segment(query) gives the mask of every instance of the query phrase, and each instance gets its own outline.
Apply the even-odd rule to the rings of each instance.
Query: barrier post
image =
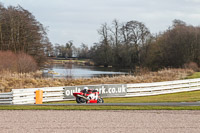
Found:
[[[36,99],[35,100],[35,104],[42,104],[43,102],[42,103],[43,97],[43,90],[36,90],[36,94],[35,92],[36,96],[35,94]]]

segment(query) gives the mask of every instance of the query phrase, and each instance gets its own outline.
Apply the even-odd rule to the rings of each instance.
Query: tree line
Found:
[[[56,57],[59,58],[59,57],[62,58],[72,58],[74,57],[82,59],[89,59],[90,57],[90,56],[89,52],[91,51],[89,47],[87,47],[89,46],[83,43],[78,47],[75,46],[73,42],[74,41],[68,41],[65,45],[59,44],[55,44],[53,48],[53,51],[51,55]]]
[[[163,68],[178,68],[183,67],[192,62],[194,64],[200,66],[200,27],[198,26],[187,25],[186,23],[180,20],[174,20],[169,28],[165,31],[156,35],[152,35],[147,27],[142,22],[136,21],[131,21],[124,23],[114,20],[110,26],[106,23],[101,25],[100,29],[98,30],[101,40],[93,45],[90,49],[88,53],[90,58],[98,65],[110,66],[119,67],[128,67],[134,69],[137,67],[143,67],[148,68],[152,70],[157,70]]]
[[[136,67],[140,67],[147,68],[151,70],[157,70],[163,68],[177,68],[184,67],[192,63],[198,67],[200,64],[200,27],[186,24],[184,21],[178,20],[174,20],[169,28],[163,32],[155,35],[151,34],[150,30],[146,27],[144,23],[137,21],[132,21],[121,23],[117,20],[113,20],[111,26],[106,23],[102,24],[98,31],[100,37],[100,41],[89,47],[85,44],[83,44],[78,48],[74,46],[72,41],[66,43],[66,46],[62,45],[56,45],[54,48],[54,53],[56,53],[62,57],[71,57],[73,56],[81,58],[88,58],[93,60],[96,65],[110,66],[117,67],[125,67],[135,69]]]
[[[115,19],[109,27],[107,23],[101,25],[100,29],[98,31],[99,34],[101,39],[100,42],[96,43],[91,49],[91,56],[95,63],[99,65],[110,66],[108,65],[119,67],[127,67],[134,68],[141,65],[143,61],[143,57],[145,53],[145,48],[148,44],[152,37],[149,30],[143,23],[136,21],[130,21],[125,23],[121,23],[116,20]]]
[[[162,68],[169,67],[178,68],[187,66],[187,65],[192,63],[196,65],[198,67],[200,64],[200,27],[198,26],[187,25],[184,21],[178,20],[174,20],[172,26],[171,26],[164,32],[154,37],[152,41],[146,47],[147,51],[143,65],[149,68],[157,69]]]
[[[49,40],[46,33],[47,29],[39,22],[36,19],[31,13],[20,6],[11,6],[5,7],[0,3],[0,51],[11,51],[16,54],[20,53],[24,53],[33,57],[37,64],[37,65],[42,66],[46,60],[48,56],[52,56],[68,58],[74,57],[91,59],[97,65],[120,67],[126,67],[134,69],[137,67],[146,67],[153,70],[157,70],[161,68],[172,67],[176,68],[185,66],[192,62],[199,66],[200,64],[200,27],[189,25],[180,20],[174,20],[169,28],[163,32],[155,35],[151,34],[150,30],[146,27],[144,23],[134,20],[122,23],[115,19],[110,25],[106,23],[102,24],[98,31],[100,41],[95,43],[89,48],[87,44],[83,44],[79,47],[74,47],[73,41],[68,41],[65,45],[56,44],[53,46]]]
[[[46,60],[46,55],[48,55],[52,48],[52,46],[48,39],[45,27],[39,22],[38,22],[32,14],[27,10],[26,10],[20,6],[16,6],[16,7],[12,6],[4,7],[1,3],[0,6],[0,51],[11,51],[14,53],[25,53],[33,57],[36,61],[39,66],[41,66]]]

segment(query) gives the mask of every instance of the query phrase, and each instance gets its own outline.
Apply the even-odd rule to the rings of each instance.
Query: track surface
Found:
[[[91,103],[93,104],[40,104],[43,105],[47,106],[51,105],[60,106],[58,105],[63,106],[79,106],[79,105],[83,106],[81,105],[86,106],[200,106],[200,102],[169,102],[167,103],[109,103],[97,104]]]
[[[0,110],[0,125],[1,133],[36,133],[34,132],[43,133],[65,133],[63,132],[72,133],[81,133],[85,132],[102,133],[102,132],[107,133],[154,133],[189,133],[187,132],[196,133],[200,133],[200,111],[147,111],[149,110],[141,111],[62,111],[50,110],[46,111],[42,110],[26,110],[22,111],[18,110]]]
[[[50,105],[57,106],[81,106],[79,105],[84,106],[200,106],[200,102],[168,102],[164,103],[158,102],[160,103],[109,103],[93,104],[95,103],[89,104],[76,104],[78,103],[72,104],[73,103],[65,104],[61,104],[57,103],[53,104],[36,104],[38,105],[34,104],[24,104],[24,106],[30,106],[28,105],[35,106],[52,106]],[[12,104],[0,104],[0,106],[10,105]],[[14,106],[21,106],[21,104],[17,105]]]

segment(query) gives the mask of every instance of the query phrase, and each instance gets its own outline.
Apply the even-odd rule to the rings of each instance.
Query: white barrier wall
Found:
[[[12,92],[8,92],[10,93],[0,93],[0,104],[12,104],[12,98],[13,100]]]
[[[156,95],[172,93],[190,91],[200,90],[200,78],[198,79],[189,79],[185,80],[169,81],[164,82],[144,83],[130,84],[126,84],[126,88],[127,92],[124,96],[117,96],[118,97],[128,97],[143,96]],[[34,104],[35,102],[35,91],[38,90],[43,90],[43,102],[58,101],[68,100],[72,100],[75,99],[71,97],[67,99],[66,98],[65,92],[67,87],[45,87],[47,88],[42,88],[22,89],[12,89],[12,93],[0,93],[0,103],[5,103],[10,104],[8,103],[15,104]],[[116,97],[116,94],[114,95],[109,95],[109,97]],[[108,85],[97,85],[100,86],[110,86]],[[79,86],[74,86],[74,88],[81,87]],[[90,87],[92,86],[90,85],[84,85]],[[114,85],[109,85],[112,86]]]
[[[38,90],[43,90],[43,102],[58,101],[63,101],[64,99],[64,87],[48,87],[44,88],[39,88],[23,89],[12,89],[13,97],[13,104],[34,104],[35,102],[35,91]]]
[[[163,82],[145,83],[131,84],[127,84],[127,93],[126,97],[140,96],[144,96],[155,95],[164,94],[180,92],[191,91],[200,90],[200,80],[199,78],[197,79],[191,79],[183,80],[169,81]]]

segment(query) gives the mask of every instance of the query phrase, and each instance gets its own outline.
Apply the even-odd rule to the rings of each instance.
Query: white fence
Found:
[[[13,96],[13,104],[34,104],[35,102],[35,91],[38,90],[43,90],[43,102],[58,101],[63,101],[64,99],[64,87],[48,87],[46,88],[40,88],[24,89],[14,89],[12,90]]]
[[[122,97],[125,97],[143,96],[156,95],[172,93],[190,91],[200,90],[200,79],[189,79],[185,80],[169,81],[163,82],[147,83],[127,84],[127,92],[125,96]],[[64,87],[47,87],[46,88],[42,88],[22,89],[13,89],[11,93],[0,93],[0,104],[4,103],[9,104],[34,104],[35,102],[35,91],[38,90],[43,90],[43,102],[57,101],[70,100],[74,100],[72,99],[64,99]]]
[[[8,92],[10,93],[0,93],[0,104],[12,104],[12,100],[13,96],[12,97],[12,92]]]
[[[163,82],[147,83],[129,84],[127,84],[128,90],[127,88],[127,93],[126,97],[142,96],[157,95],[162,94],[175,93],[180,92],[191,91],[200,90],[200,78],[196,79],[191,79],[183,80],[169,81]]]

